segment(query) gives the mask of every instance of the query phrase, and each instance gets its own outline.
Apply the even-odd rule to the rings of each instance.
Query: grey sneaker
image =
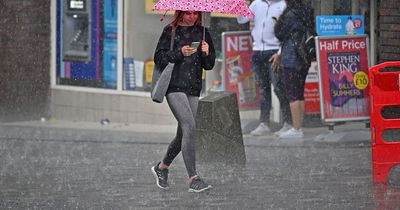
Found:
[[[162,189],[167,190],[169,189],[169,185],[167,181],[168,181],[168,169],[164,169],[164,170],[159,169],[159,165],[160,163],[156,164],[158,165],[152,167],[151,170],[156,180],[156,183],[158,187]]]
[[[190,184],[188,192],[195,192],[197,193],[202,192],[204,191],[212,188],[212,186],[205,183],[200,177],[195,177],[197,178],[194,178]]]

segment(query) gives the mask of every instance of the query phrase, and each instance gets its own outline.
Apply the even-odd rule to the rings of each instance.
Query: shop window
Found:
[[[57,0],[57,43],[56,54],[57,58],[56,63],[56,83],[59,85],[65,85],[87,87],[93,87],[111,89],[116,89],[117,85],[117,21],[118,13],[117,0]]]

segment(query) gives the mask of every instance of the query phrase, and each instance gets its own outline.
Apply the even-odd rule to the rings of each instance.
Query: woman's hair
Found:
[[[297,8],[303,6],[304,2],[303,4],[303,0],[285,0],[288,9],[293,8]]]
[[[176,10],[174,14],[173,19],[171,23],[171,24],[173,27],[177,27],[179,22],[183,17],[185,13],[185,12],[186,11]],[[198,18],[194,25],[201,25],[202,16],[202,12],[194,11],[197,12],[198,12]]]

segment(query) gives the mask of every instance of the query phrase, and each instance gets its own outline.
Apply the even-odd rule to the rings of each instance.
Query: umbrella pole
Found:
[[[202,18],[203,32],[203,42],[205,39],[205,12],[202,12]]]

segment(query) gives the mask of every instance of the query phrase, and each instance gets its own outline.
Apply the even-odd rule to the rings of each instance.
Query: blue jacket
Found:
[[[303,35],[307,29],[306,23],[312,22],[311,16],[308,9],[303,7],[296,8],[286,9],[279,19],[279,20],[275,29],[275,34],[281,43],[281,66],[285,68],[291,68],[308,65],[304,63],[302,59],[297,55],[296,50],[296,43],[300,43]]]

